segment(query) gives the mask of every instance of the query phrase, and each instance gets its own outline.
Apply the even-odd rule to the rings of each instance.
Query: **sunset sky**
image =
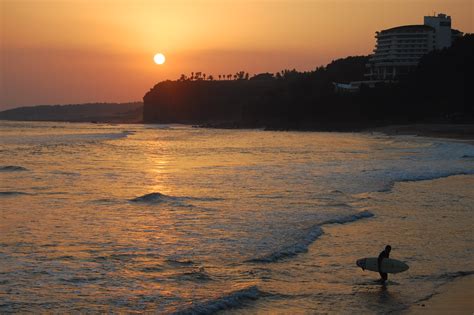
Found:
[[[422,24],[424,15],[442,12],[452,16],[453,27],[467,33],[474,32],[474,0],[466,0],[257,0],[176,1],[72,0],[51,1],[33,0],[0,0],[0,109],[29,105],[98,102],[121,102],[141,100],[144,94],[157,82],[168,79],[177,79],[181,73],[189,74],[198,71],[213,75],[234,73],[242,69],[250,73],[273,72],[284,69],[311,70],[341,56],[370,54],[375,42],[374,31],[405,24]],[[166,64],[158,65],[153,62],[153,55],[159,52],[166,56]]]

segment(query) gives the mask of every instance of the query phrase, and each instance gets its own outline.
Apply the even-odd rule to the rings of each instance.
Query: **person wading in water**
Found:
[[[387,245],[383,251],[379,254],[378,259],[378,267],[379,273],[381,277],[381,282],[384,282],[388,280],[388,274],[383,272],[381,272],[381,267],[383,259],[388,258],[389,258],[391,247],[390,245]]]

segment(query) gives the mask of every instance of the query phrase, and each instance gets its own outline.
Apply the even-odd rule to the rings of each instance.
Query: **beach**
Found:
[[[435,294],[409,307],[406,313],[411,314],[474,314],[474,275],[469,275],[462,278],[454,280],[441,286],[437,289]],[[373,131],[382,133],[393,136],[403,135],[455,140],[474,145],[474,124],[410,124],[406,125],[392,125],[374,129]]]
[[[394,136],[401,135],[410,135],[443,139],[453,139],[462,140],[469,143],[474,144],[474,124],[445,124],[426,124],[421,123],[417,124],[391,125],[370,129],[370,131],[377,132],[381,132],[385,134]]]
[[[407,313],[412,314],[474,314],[474,275],[469,275],[445,284],[438,288],[437,293],[423,301],[411,306]],[[474,124],[468,125],[417,125],[395,126],[385,127],[383,132],[393,135],[402,134],[431,137],[456,139],[474,145]]]
[[[474,276],[470,275],[460,279],[455,280],[440,287],[438,293],[425,301],[421,301],[417,304],[412,306],[407,313],[410,314],[473,314],[474,310]]]

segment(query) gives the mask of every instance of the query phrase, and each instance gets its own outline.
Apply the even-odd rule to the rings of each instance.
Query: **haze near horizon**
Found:
[[[351,55],[366,55],[371,53],[375,42],[374,35],[376,31],[399,25],[423,24],[423,16],[442,12],[452,16],[454,28],[467,33],[473,33],[473,2],[468,0],[402,1],[377,1],[373,0],[351,1],[243,1],[236,3],[229,1],[104,1],[22,1],[2,0],[0,4],[1,37],[0,56],[0,110],[29,105],[98,102],[124,102],[138,100],[158,81],[177,79],[180,75],[198,71],[214,75],[234,73],[241,70],[251,73],[274,72],[284,69],[311,70],[332,60]],[[166,64],[156,65],[152,57],[160,52],[166,56]]]

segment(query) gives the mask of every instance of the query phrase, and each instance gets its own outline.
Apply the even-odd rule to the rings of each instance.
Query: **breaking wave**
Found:
[[[25,167],[10,165],[6,165],[8,166],[0,166],[0,172],[15,172],[22,171],[26,171],[29,169],[23,168]]]
[[[215,313],[219,311],[223,311],[244,306],[247,303],[256,300],[261,296],[262,296],[262,292],[256,286],[252,286],[247,288],[235,291],[217,298],[213,300],[207,301],[194,305],[187,309],[176,312],[175,314],[183,315],[190,314],[196,315],[203,314],[210,314]]]
[[[264,263],[268,263],[275,262],[282,259],[289,257],[295,256],[300,253],[307,252],[309,245],[313,243],[317,238],[323,234],[323,232],[320,226],[317,225],[311,228],[310,228],[305,237],[298,243],[294,244],[272,253],[261,257],[248,260],[245,262]]]
[[[321,225],[334,224],[343,224],[353,222],[361,219],[373,217],[375,215],[369,211],[365,210],[355,214],[342,217],[328,220],[320,224]]]
[[[456,171],[448,172],[450,171],[442,172],[437,172],[422,174],[407,174],[398,176],[389,183],[382,188],[376,191],[379,192],[388,192],[392,190],[396,183],[421,181],[441,179],[453,176],[468,175],[474,175],[474,170],[470,171]]]
[[[278,261],[282,259],[295,256],[301,253],[307,252],[310,245],[324,233],[322,227],[323,225],[332,224],[343,224],[353,222],[361,219],[373,217],[375,215],[369,211],[366,210],[355,214],[337,218],[328,220],[309,228],[304,238],[297,243],[291,245],[265,256],[260,257],[248,260],[245,262],[262,263],[270,263]]]

